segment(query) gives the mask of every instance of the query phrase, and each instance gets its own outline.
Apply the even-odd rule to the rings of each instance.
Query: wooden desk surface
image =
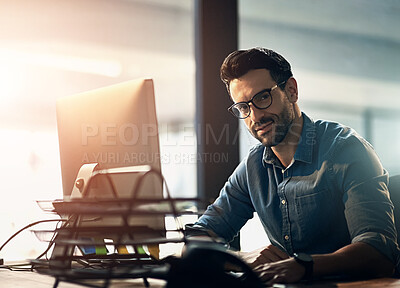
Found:
[[[55,278],[51,276],[45,275],[40,274],[36,272],[20,271],[0,270],[0,287],[21,288],[52,288],[55,282]],[[133,279],[131,280],[112,280],[108,288],[146,287],[145,286],[142,279]],[[149,279],[150,285],[151,288],[159,288],[164,287],[166,282],[164,281],[153,279]],[[60,281],[58,288],[81,288],[86,286]],[[99,282],[100,285],[102,282]]]
[[[18,271],[0,270],[0,287],[25,288],[52,288],[56,280],[52,277],[34,272]],[[381,279],[361,280],[359,281],[345,282],[323,281],[314,283],[304,284],[284,284],[275,286],[278,288],[331,288],[335,287],[342,288],[379,288],[383,287],[400,288],[400,279],[388,278],[379,278]],[[108,288],[145,287],[141,279],[134,279],[130,280],[112,280],[111,284]],[[151,288],[160,288],[165,286],[166,282],[164,281],[153,279],[149,279],[150,285]],[[65,282],[61,281],[58,287],[61,288],[81,288],[85,286]]]
[[[390,278],[379,278],[377,279],[364,280],[350,281],[323,281],[307,284],[291,284],[283,285],[282,288],[331,288],[335,287],[342,288],[380,288],[385,287],[396,288],[400,288],[400,279]]]

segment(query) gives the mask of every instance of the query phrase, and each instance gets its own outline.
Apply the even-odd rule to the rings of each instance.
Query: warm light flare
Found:
[[[1,140],[0,143],[1,158],[0,165],[1,188],[3,200],[0,203],[0,227],[2,227],[0,234],[0,244],[4,243],[5,240],[15,232],[26,225],[40,219],[51,217],[53,215],[45,215],[36,204],[36,200],[43,199],[51,199],[60,198],[61,193],[61,180],[59,163],[57,137],[56,133],[44,132],[34,132],[23,130],[0,129]],[[25,231],[11,242],[0,253],[0,258],[4,258],[6,261],[15,260],[27,259],[38,256],[44,249],[44,243],[40,243],[29,231]],[[26,243],[31,243],[27,247]]]
[[[32,65],[71,71],[105,76],[114,78],[119,77],[122,71],[122,66],[120,62],[115,60],[111,60],[95,59],[83,57],[79,57],[68,55],[52,53],[41,53],[29,52],[7,49],[0,49],[0,63],[4,62],[17,64]]]

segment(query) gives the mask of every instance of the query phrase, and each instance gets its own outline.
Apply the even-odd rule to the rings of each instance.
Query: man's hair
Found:
[[[282,56],[274,51],[269,49],[256,47],[251,49],[234,51],[226,57],[220,69],[220,75],[221,79],[225,84],[229,94],[230,94],[229,84],[233,80],[241,77],[251,70],[258,69],[268,69],[273,80],[278,84],[289,79],[289,78],[293,76],[289,62]],[[283,89],[284,85],[282,85],[281,89]]]

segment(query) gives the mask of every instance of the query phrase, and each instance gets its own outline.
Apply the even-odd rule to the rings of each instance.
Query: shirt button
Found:
[[[285,235],[284,238],[287,242],[289,240],[289,236],[287,235]]]
[[[286,203],[286,202],[283,198],[281,201],[282,205],[285,205]]]

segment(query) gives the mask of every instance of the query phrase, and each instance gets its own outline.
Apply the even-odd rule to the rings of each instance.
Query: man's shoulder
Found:
[[[258,143],[250,147],[248,154],[250,155],[251,154],[256,154],[261,153],[263,152],[265,147],[260,143]]]
[[[315,128],[317,136],[319,140],[319,146],[321,150],[324,150],[330,154],[341,154],[346,151],[368,150],[373,149],[372,145],[360,135],[356,131],[350,127],[337,122],[324,120],[315,120]]]
[[[243,163],[246,167],[249,165],[253,165],[259,163],[261,163],[263,158],[265,148],[261,143],[257,143],[250,147],[246,156],[242,161],[242,165]]]
[[[257,162],[259,158],[260,160],[263,156],[265,148],[266,147],[261,144],[262,143],[258,143],[254,145],[249,149],[246,159],[246,162],[250,161],[254,161],[255,159]]]
[[[356,139],[360,140],[363,139],[354,129],[350,127],[337,122],[325,120],[317,120],[313,123],[315,123],[315,129],[317,136],[323,140],[330,142],[340,142],[344,141],[348,139]]]

